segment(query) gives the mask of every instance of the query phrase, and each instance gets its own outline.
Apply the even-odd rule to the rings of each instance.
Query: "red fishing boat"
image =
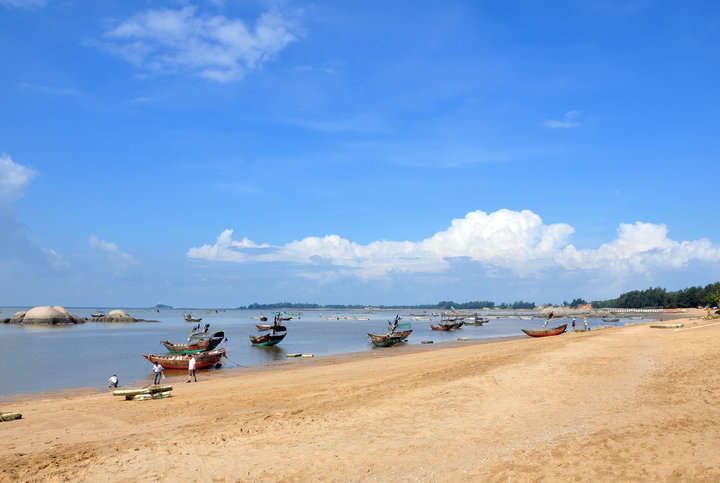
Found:
[[[561,334],[566,330],[568,324],[564,324],[553,328],[539,329],[535,330],[525,329],[520,329],[527,335],[533,337],[540,337],[553,336]]]
[[[153,355],[154,354],[142,354],[146,359],[152,363],[159,362],[164,369],[188,369],[189,359],[187,355],[181,354]],[[194,355],[196,362],[196,369],[208,368],[216,365],[219,361],[226,353],[226,349],[222,348],[205,352],[199,352]]]

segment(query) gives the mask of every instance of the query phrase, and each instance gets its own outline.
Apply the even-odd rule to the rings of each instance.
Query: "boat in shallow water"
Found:
[[[215,349],[224,339],[224,331],[220,331],[213,334],[210,338],[192,341],[191,342],[178,344],[167,341],[161,341],[168,351],[175,353],[180,353],[184,354],[201,352]]]
[[[255,336],[251,335],[249,337],[252,345],[259,346],[272,346],[276,345],[283,340],[287,333],[286,332],[279,334],[273,332],[259,336]]]
[[[192,322],[192,323],[196,322],[200,322],[202,320],[202,316],[201,318],[193,318],[191,313],[189,313],[184,315],[184,318],[186,322]]]
[[[154,354],[143,354],[144,358],[153,363],[158,362],[165,369],[188,369],[189,359],[187,355],[179,354],[153,355]],[[216,365],[225,354],[227,349],[223,348],[194,354],[196,362],[196,369],[209,368]]]
[[[553,328],[549,328],[533,330],[527,329],[520,329],[527,335],[533,337],[540,337],[553,336],[561,334],[566,330],[568,324],[564,324]]]

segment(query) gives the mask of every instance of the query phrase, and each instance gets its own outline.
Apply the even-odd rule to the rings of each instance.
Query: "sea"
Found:
[[[545,320],[538,318],[528,319],[526,315],[511,314],[494,318],[482,326],[467,326],[448,332],[432,331],[429,324],[439,322],[439,317],[431,317],[418,311],[307,310],[284,324],[288,330],[286,338],[276,347],[257,347],[250,344],[248,335],[259,335],[255,324],[267,323],[257,319],[262,313],[272,322],[272,313],[253,310],[161,309],[157,312],[149,312],[141,308],[125,308],[136,319],[157,320],[158,322],[112,323],[89,322],[68,326],[52,326],[0,324],[0,398],[25,394],[81,388],[107,390],[107,378],[116,373],[122,388],[152,383],[151,364],[141,354],[167,354],[160,341],[168,340],[174,343],[184,343],[195,324],[184,321],[184,313],[192,313],[193,318],[202,318],[201,324],[210,323],[209,332],[224,331],[227,340],[219,346],[227,349],[226,358],[221,360],[222,366],[211,371],[227,371],[239,367],[262,366],[287,363],[289,353],[312,354],[319,357],[373,350],[393,351],[396,347],[376,348],[369,341],[368,332],[383,334],[387,332],[388,322],[398,315],[402,317],[401,323],[412,323],[413,332],[405,344],[413,345],[428,341],[442,345],[456,343],[461,338],[484,341],[522,337],[521,328],[539,329]],[[72,315],[89,318],[99,309],[65,307]],[[31,307],[0,307],[0,319],[11,317],[14,313]],[[622,319],[617,323],[609,324],[599,319],[588,319],[592,327],[603,325],[625,325],[639,320]],[[186,377],[183,371],[166,371],[176,383],[180,377]],[[430,321],[415,321],[412,316],[428,317]],[[572,319],[564,319],[553,324],[569,323]],[[577,319],[579,329],[583,319]]]

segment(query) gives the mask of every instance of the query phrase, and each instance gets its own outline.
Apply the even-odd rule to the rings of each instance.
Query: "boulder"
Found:
[[[58,306],[54,307],[46,306],[39,306],[31,309],[26,312],[18,312],[9,319],[2,320],[6,323],[17,324],[47,324],[51,325],[64,324],[75,324],[84,323],[86,319],[71,315],[65,308]]]

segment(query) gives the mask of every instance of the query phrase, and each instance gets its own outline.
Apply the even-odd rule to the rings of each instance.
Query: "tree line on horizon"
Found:
[[[695,286],[675,291],[668,291],[664,288],[658,287],[626,292],[614,299],[595,301],[590,302],[593,308],[629,308],[633,309],[648,308],[687,308],[720,305],[720,281],[703,287]],[[478,310],[495,308],[505,310],[528,310],[536,307],[535,302],[528,302],[520,300],[512,303],[503,303],[497,304],[492,301],[475,301],[467,302],[441,301],[436,304],[406,305],[354,305],[332,304],[327,305],[310,303],[292,303],[286,302],[267,304],[252,303],[247,306],[241,306],[237,309],[260,310],[301,309],[331,309],[346,310],[371,308],[384,309],[410,309],[441,310],[445,311],[454,309],[463,310]],[[567,307],[576,308],[587,303],[583,298],[575,298],[570,302],[564,301],[562,305]],[[544,305],[555,305],[549,302]]]
[[[694,286],[676,291],[668,291],[664,288],[657,287],[644,290],[634,290],[621,294],[618,298],[602,301],[592,301],[593,308],[687,308],[709,306],[717,306],[720,300],[720,281],[704,286]]]
[[[475,309],[490,309],[494,308],[503,309],[532,309],[536,306],[534,302],[516,301],[512,303],[502,303],[497,305],[492,301],[476,301],[461,303],[450,301],[442,301],[435,304],[413,305],[348,305],[334,304],[326,305],[310,303],[291,303],[287,302],[266,304],[253,303],[246,306],[241,306],[237,309],[259,310],[298,309],[364,309],[369,307],[381,309],[420,309],[443,310],[462,309],[462,310]]]

